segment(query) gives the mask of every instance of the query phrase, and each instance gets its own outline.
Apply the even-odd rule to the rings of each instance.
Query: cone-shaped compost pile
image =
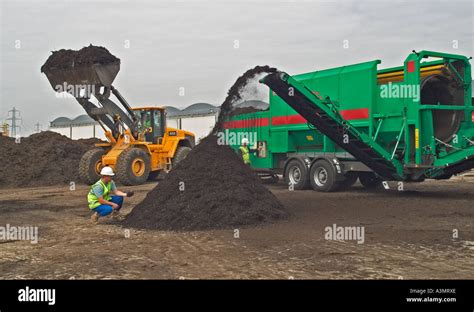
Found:
[[[198,144],[185,159],[180,162],[147,196],[144,200],[135,207],[124,222],[124,226],[140,228],[167,230],[198,230],[232,228],[270,222],[285,218],[289,215],[274,195],[265,187],[254,173],[229,146],[220,144],[215,133],[221,129],[222,125],[232,110],[232,104],[240,99],[240,93],[247,83],[260,73],[276,71],[268,66],[262,67],[258,66],[248,71],[238,79],[229,91],[227,97],[222,106],[218,121],[212,133]]]

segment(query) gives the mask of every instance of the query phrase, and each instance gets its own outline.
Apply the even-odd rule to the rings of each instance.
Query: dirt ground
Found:
[[[335,193],[319,193],[312,191],[288,191],[283,183],[269,187],[293,215],[289,220],[259,227],[239,229],[239,238],[235,237],[236,231],[230,230],[188,232],[142,231],[122,228],[118,223],[108,219],[101,220],[99,225],[91,225],[85,197],[89,187],[79,185],[75,191],[69,191],[69,186],[57,187],[3,189],[0,193],[0,225],[38,226],[39,242],[33,245],[28,241],[0,241],[0,279],[180,279],[213,278],[252,279],[256,278],[287,279],[428,279],[432,278],[449,279],[474,278],[474,183],[468,181],[452,180],[405,185],[405,192],[396,191],[394,183],[391,190],[367,191],[357,184],[350,191]],[[345,226],[365,226],[365,241],[362,245],[352,241],[331,241],[324,238],[324,228],[334,224]],[[127,199],[123,212],[128,213],[156,184],[125,188],[137,192],[133,198]],[[459,238],[453,238],[453,229],[458,230]]]

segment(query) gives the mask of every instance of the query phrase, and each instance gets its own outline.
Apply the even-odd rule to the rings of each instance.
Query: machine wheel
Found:
[[[331,192],[337,190],[339,185],[336,181],[336,173],[334,168],[328,161],[324,160],[315,161],[311,167],[310,174],[310,180],[312,188],[317,191],[324,192]]]
[[[382,181],[377,177],[376,177],[374,173],[370,172],[360,172],[359,175],[359,180],[362,185],[366,188],[371,189],[373,189],[379,186],[380,186]]]
[[[149,176],[150,170],[150,156],[143,150],[139,148],[132,148],[123,151],[118,158],[116,166],[116,174],[117,178],[122,184],[127,185],[137,185],[142,184],[146,181]]]
[[[101,148],[95,148],[86,152],[81,158],[79,165],[79,176],[82,181],[88,184],[92,184],[96,182],[100,179],[100,171],[102,168],[102,157],[105,153],[105,150]]]
[[[290,161],[286,167],[285,173],[284,178],[285,176],[285,183],[288,185],[293,184],[295,190],[301,190],[309,188],[309,184],[308,169],[301,161],[295,159]]]
[[[183,146],[179,146],[176,151],[174,156],[172,160],[172,168],[173,168],[182,160],[189,154],[192,149],[188,147]]]
[[[338,182],[338,189],[340,190],[344,190],[349,188],[354,185],[358,178],[358,177],[357,173],[353,172],[347,172],[345,175],[345,180]]]

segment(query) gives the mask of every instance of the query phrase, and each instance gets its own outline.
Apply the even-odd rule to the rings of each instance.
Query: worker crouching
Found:
[[[126,192],[119,191],[111,177],[115,175],[111,167],[103,167],[100,173],[101,179],[92,185],[87,197],[89,205],[89,209],[94,212],[91,218],[93,223],[97,224],[100,217],[106,216],[112,213],[113,217],[120,220],[122,217],[119,212],[123,204],[124,197],[129,197],[133,196],[134,192]]]

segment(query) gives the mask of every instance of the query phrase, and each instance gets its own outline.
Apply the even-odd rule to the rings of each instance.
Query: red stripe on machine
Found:
[[[300,124],[306,124],[307,120],[299,114],[295,114],[297,115],[281,116],[272,117],[272,125],[275,126],[281,125]],[[368,112],[368,108],[361,108],[359,109],[343,110],[340,112],[343,118],[346,120],[367,119],[369,116]]]
[[[223,123],[223,127],[224,129],[245,128],[268,126],[269,123],[268,118],[254,118],[256,119],[235,120]]]
[[[413,61],[409,61],[407,64],[407,72],[410,73],[415,71],[415,62]]]
[[[298,124],[303,124],[307,123],[307,120],[305,118],[298,114],[294,115],[282,116],[278,116],[272,117],[272,125],[274,126],[279,125]]]
[[[235,120],[226,122],[222,125],[224,129],[245,128],[268,126],[269,124],[269,118],[254,118],[256,119]],[[272,117],[272,126],[287,125],[306,124],[307,120],[299,114],[283,116],[278,116]],[[369,117],[368,112],[368,108],[362,108],[360,109],[343,110],[340,112],[342,117],[346,120],[366,119]]]
[[[346,120],[365,119],[366,119],[369,117],[368,108],[362,108],[358,109],[344,110],[340,111],[341,116]]]

